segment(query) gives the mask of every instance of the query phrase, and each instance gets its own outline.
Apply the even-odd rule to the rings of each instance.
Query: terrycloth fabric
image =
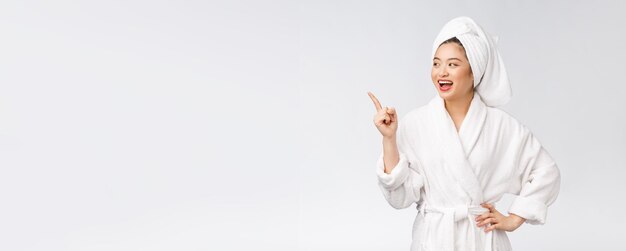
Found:
[[[439,250],[447,251],[460,250],[512,250],[505,231],[496,230],[486,235],[473,219],[486,211],[479,206],[482,202],[495,203],[507,192],[517,195],[509,211],[527,219],[529,224],[542,224],[546,221],[547,208],[557,197],[560,184],[560,175],[556,163],[529,130],[512,117],[500,109],[486,106],[479,95],[474,95],[467,114],[458,133],[444,105],[444,101],[438,95],[426,105],[411,111],[400,120],[396,138],[400,157],[399,162],[388,175],[384,170],[383,153],[379,157],[376,170],[381,191],[391,206],[398,209],[405,208],[415,204],[419,211],[413,226],[412,251]]]
[[[504,105],[510,100],[512,93],[507,73],[502,59],[499,53],[496,45],[497,39],[491,36],[482,29],[475,21],[468,17],[458,17],[445,24],[435,40],[433,46],[431,58],[433,58],[437,49],[441,43],[453,37],[457,37],[464,46],[474,77],[474,83],[475,89],[481,97],[487,106],[495,107]]]

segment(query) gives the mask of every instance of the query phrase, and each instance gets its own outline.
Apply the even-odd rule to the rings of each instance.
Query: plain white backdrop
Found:
[[[524,225],[509,235],[515,250],[624,250],[625,203],[622,194],[626,189],[626,87],[623,78],[626,54],[625,4],[619,1],[441,1],[426,3],[415,1],[132,1],[2,1],[0,14],[0,250],[408,250],[416,209],[395,210],[386,203],[376,184],[375,163],[382,148],[380,135],[372,123],[374,108],[365,92],[373,91],[384,105],[397,107],[400,116],[425,103],[436,94],[429,77],[431,44],[442,25],[455,16],[469,15],[491,33],[500,37],[499,45],[513,85],[514,98],[504,109],[530,128],[555,159],[562,173],[561,195],[550,208],[545,226]],[[497,207],[505,212],[509,202],[506,197]]]

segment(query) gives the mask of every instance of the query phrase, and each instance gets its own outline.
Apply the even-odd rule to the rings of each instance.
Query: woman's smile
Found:
[[[446,92],[450,90],[452,88],[453,82],[449,80],[443,79],[439,79],[438,82],[440,87],[439,88],[442,92]]]

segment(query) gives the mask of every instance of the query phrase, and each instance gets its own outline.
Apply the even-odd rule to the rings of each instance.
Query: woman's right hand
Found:
[[[367,93],[373,102],[376,108],[376,113],[374,117],[374,123],[378,130],[379,130],[383,137],[390,138],[395,138],[398,125],[396,110],[392,107],[385,107],[383,108],[377,98],[370,92]]]

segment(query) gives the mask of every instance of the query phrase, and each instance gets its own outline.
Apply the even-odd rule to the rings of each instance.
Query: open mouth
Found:
[[[453,82],[448,80],[440,80],[438,81],[440,88],[441,91],[446,91],[450,90],[453,84]]]

